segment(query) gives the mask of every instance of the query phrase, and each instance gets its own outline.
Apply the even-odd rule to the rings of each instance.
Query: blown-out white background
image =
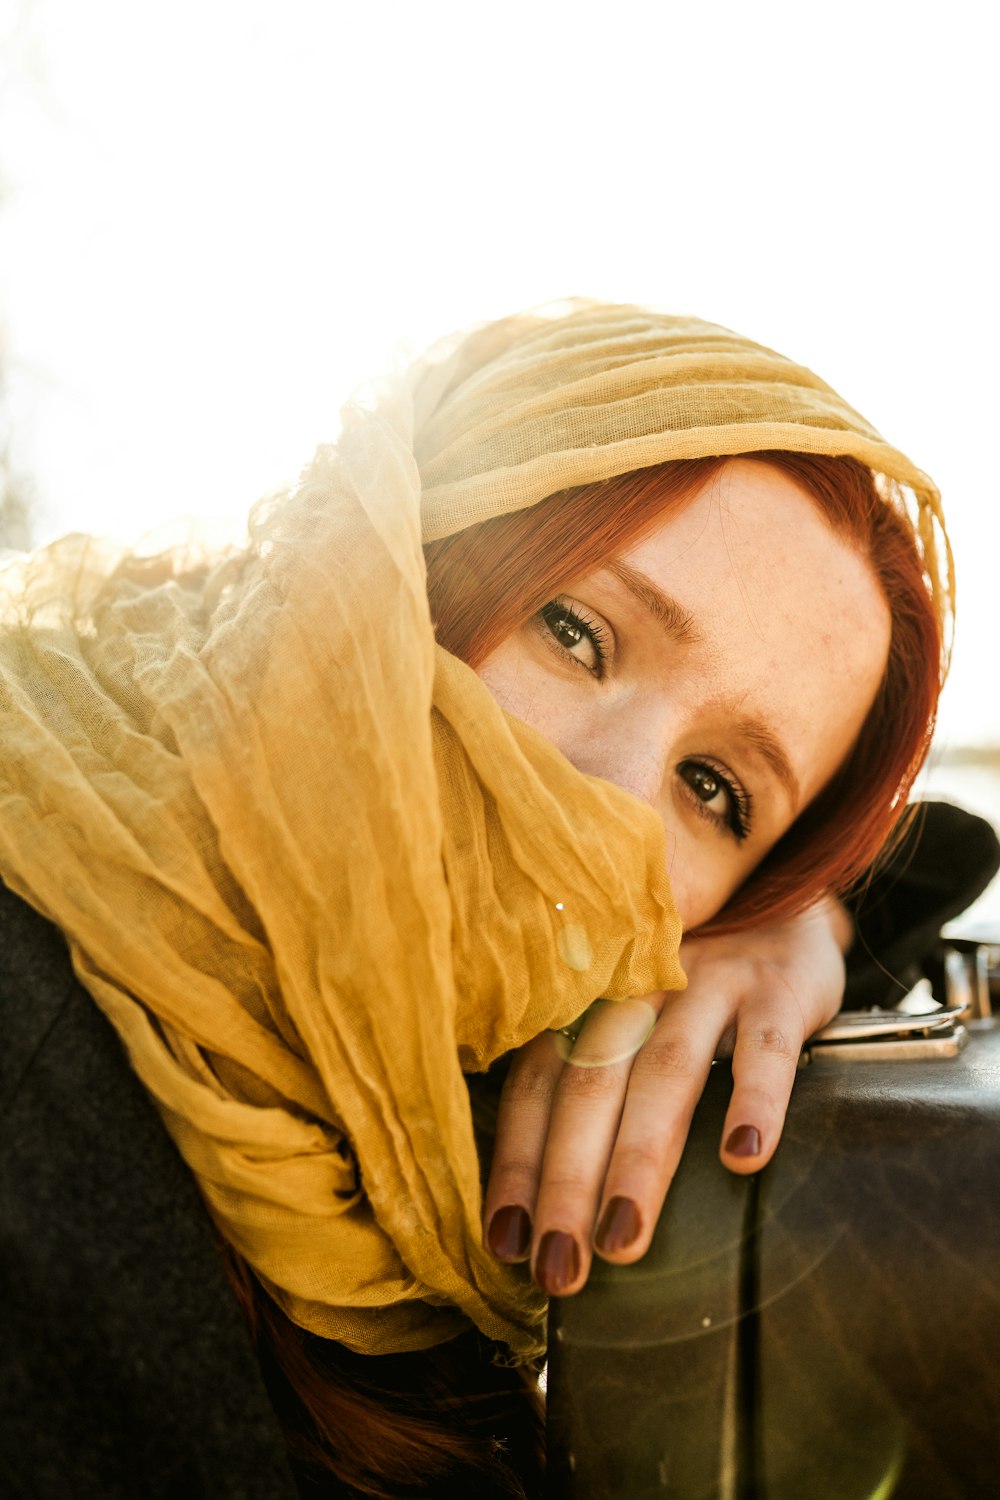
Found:
[[[70,528],[138,535],[177,513],[240,515],[257,495],[292,476],[317,442],[335,433],[337,408],[356,383],[450,329],[570,293],[653,302],[737,328],[813,367],[940,483],[948,505],[960,572],[960,624],[940,743],[1000,741],[1000,681],[995,667],[998,485],[994,438],[999,337],[994,211],[996,128],[988,8],[979,5],[718,3],[449,3],[223,0],[0,0],[0,161],[4,174],[0,298],[19,462],[37,481],[38,541]]]

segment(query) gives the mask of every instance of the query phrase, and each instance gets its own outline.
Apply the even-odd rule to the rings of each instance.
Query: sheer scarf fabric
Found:
[[[338,444],[320,449],[295,491],[257,508],[247,548],[212,560],[182,550],[146,557],[73,536],[5,569],[0,637],[0,875],[65,932],[80,979],[117,1030],[222,1231],[297,1323],[367,1353],[428,1347],[472,1323],[525,1358],[542,1346],[543,1301],[522,1269],[499,1266],[481,1242],[479,1169],[464,1077],[593,1001],[684,986],[663,833],[655,813],[616,787],[579,773],[538,734],[502,713],[472,671],[434,645],[420,543],[567,487],[673,458],[780,448],[853,453],[907,492],[942,619],[954,597],[936,490],[812,374],[717,327],[634,309],[581,302],[493,325],[445,346],[346,409]]]

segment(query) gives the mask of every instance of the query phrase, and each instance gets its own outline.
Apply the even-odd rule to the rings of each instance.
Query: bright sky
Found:
[[[335,433],[337,407],[356,384],[448,330],[570,293],[649,302],[729,325],[813,367],[941,485],[961,570],[956,664],[943,715],[945,739],[1000,740],[994,605],[999,533],[995,428],[1000,325],[994,233],[996,90],[988,7],[975,3],[714,3],[513,0],[501,7],[437,1],[175,0],[171,6],[120,0],[0,0],[0,161],[6,193],[0,224],[0,323],[10,360],[21,456],[40,486],[40,540],[70,528],[138,535],[177,513],[242,514],[256,496],[295,474],[316,443]]]

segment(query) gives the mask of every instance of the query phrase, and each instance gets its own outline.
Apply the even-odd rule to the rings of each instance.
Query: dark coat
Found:
[[[0,1488],[6,1496],[34,1500],[141,1497],[145,1500],[284,1500],[298,1493],[242,1314],[234,1298],[197,1188],[127,1060],[117,1036],[74,977],[63,939],[56,929],[0,885],[0,1298]]]

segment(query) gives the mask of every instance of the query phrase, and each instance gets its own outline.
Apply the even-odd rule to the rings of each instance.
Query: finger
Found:
[[[732,1061],[734,1085],[722,1136],[721,1159],[730,1170],[745,1174],[757,1171],[771,1159],[781,1134],[804,1039],[800,1012],[793,1006],[764,1002],[746,1006],[741,1012]]]
[[[633,1061],[651,1032],[663,996],[601,1003],[592,1008],[561,1077],[551,1113],[536,1207],[533,1252],[533,1275],[549,1295],[567,1295],[582,1286],[589,1272],[594,1214],[617,1131]]]
[[[499,1101],[493,1158],[484,1200],[484,1231],[487,1245],[500,1260],[512,1262],[528,1259],[532,1222],[552,1102],[565,1063],[554,1034],[546,1031],[518,1050],[511,1062]]]
[[[647,1249],[685,1145],[693,1111],[703,1090],[727,1014],[724,1006],[702,997],[689,999],[685,994],[668,1004],[632,1069],[626,1100],[604,1183],[593,1248],[604,1259],[625,1264],[640,1258]]]

